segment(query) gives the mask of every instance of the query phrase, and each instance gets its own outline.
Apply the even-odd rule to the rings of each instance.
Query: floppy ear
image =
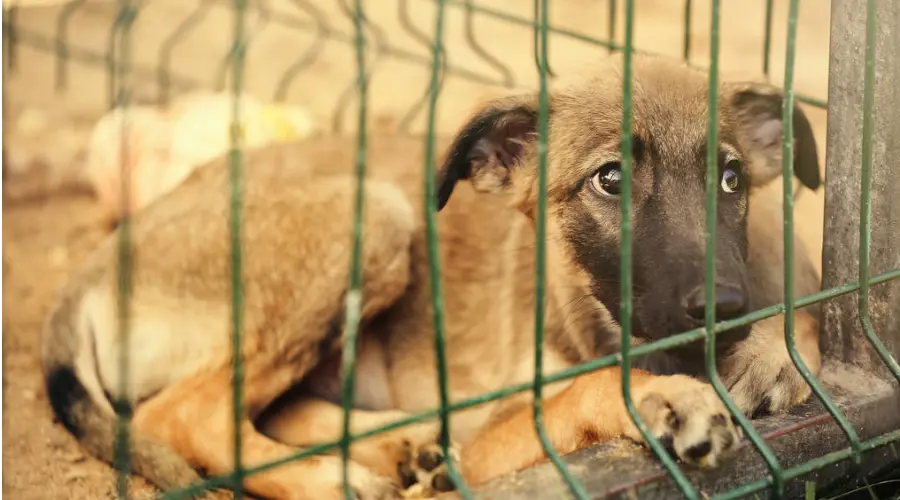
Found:
[[[538,113],[535,96],[514,96],[493,101],[476,113],[458,133],[449,149],[437,176],[437,204],[440,211],[446,204],[458,180],[469,179],[476,190],[484,192],[493,192],[510,186],[510,171],[521,164],[528,142],[536,140]]]
[[[750,174],[752,186],[763,186],[782,174],[782,115],[783,95],[780,90],[770,85],[757,83],[730,84],[730,102],[736,118],[738,130],[738,139],[746,152],[751,155],[751,169]],[[807,118],[799,106],[795,105],[793,122],[794,136],[794,173],[804,186],[815,191],[821,185],[817,147],[813,131]]]

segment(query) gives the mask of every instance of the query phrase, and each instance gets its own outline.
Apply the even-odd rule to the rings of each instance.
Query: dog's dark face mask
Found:
[[[636,66],[633,103],[632,185],[633,335],[652,341],[704,325],[706,307],[705,290],[707,151],[707,90],[705,76],[682,67]],[[550,118],[548,210],[563,236],[572,259],[588,275],[592,294],[602,303],[616,321],[620,321],[621,141],[621,80],[616,74],[593,77],[552,96]],[[715,157],[717,172],[713,183],[717,204],[715,254],[716,321],[734,319],[748,312],[751,301],[747,284],[747,220],[750,191],[781,177],[782,95],[773,87],[751,84],[725,85],[720,93],[718,142]],[[537,198],[535,149],[537,117],[536,98],[518,97],[493,102],[472,119],[457,137],[440,172],[439,207],[444,207],[457,179],[470,179],[478,190],[488,191],[519,188],[522,208],[531,215]],[[794,107],[795,174],[805,186],[816,189],[820,183],[816,147],[809,123],[799,108]],[[749,334],[749,327],[740,327],[721,336],[716,346],[723,351]],[[696,342],[674,354],[702,361],[703,342]]]

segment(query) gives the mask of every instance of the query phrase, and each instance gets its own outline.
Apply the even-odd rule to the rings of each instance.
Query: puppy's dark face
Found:
[[[632,113],[632,240],[634,309],[633,334],[654,340],[703,325],[705,310],[704,279],[705,273],[708,89],[705,75],[674,64],[651,59],[635,61]],[[548,211],[574,265],[587,275],[591,291],[616,320],[620,320],[620,283],[622,76],[613,65],[552,95],[550,117]],[[734,318],[748,312],[747,261],[747,221],[750,191],[781,176],[781,94],[769,86],[739,84],[723,86],[719,103],[716,186],[717,208],[715,271],[717,320]],[[441,172],[439,205],[446,203],[456,179],[470,179],[478,190],[514,189],[519,193],[519,207],[532,216],[537,198],[535,133],[537,121],[536,99],[532,97],[500,100],[486,107],[459,133]],[[795,108],[795,173],[809,188],[818,188],[819,174],[815,143],[809,124],[799,108]],[[726,336],[729,341],[741,340],[749,329]],[[723,350],[731,342],[718,342]]]

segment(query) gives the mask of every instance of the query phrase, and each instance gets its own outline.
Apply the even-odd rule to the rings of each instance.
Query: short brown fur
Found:
[[[354,190],[350,141],[316,140],[246,152],[241,226],[244,304],[241,310],[244,366],[243,466],[250,467],[291,455],[303,447],[338,438],[342,428],[338,380],[344,304],[347,299]],[[193,468],[221,475],[232,470],[231,281],[227,160],[221,159],[196,170],[184,183],[134,218],[129,397],[134,405],[134,471],[166,489],[200,479]],[[528,96],[489,103],[454,139],[438,176],[439,222],[450,398],[459,400],[533,378],[535,152],[533,124],[536,100]],[[362,318],[352,427],[359,432],[439,404],[423,211],[420,140],[374,137],[370,151],[364,223]],[[618,219],[611,205],[579,188],[593,167],[616,158],[621,111],[619,63],[612,61],[553,94],[551,106],[545,372],[550,373],[613,351],[619,340],[617,316],[594,259],[617,260],[617,243]],[[116,300],[116,238],[112,235],[71,279],[59,297],[45,329],[44,362],[50,399],[61,420],[93,454],[112,460],[112,396],[119,394]],[[672,357],[650,358],[631,373],[633,399],[654,435],[669,440],[680,459],[714,467],[741,438],[713,388],[698,378],[699,351],[692,348]],[[635,136],[644,142],[644,161],[636,157],[634,205],[657,199],[641,180],[665,167],[654,154],[705,172],[705,161],[682,162],[684,144],[706,144],[706,79],[700,74],[663,61],[638,59],[636,66]],[[462,473],[472,486],[545,459],[534,429],[528,393],[455,413],[450,420]],[[810,394],[786,353],[780,316],[729,338],[723,333],[720,373],[743,411],[783,411]],[[545,388],[544,417],[550,440],[561,454],[620,435],[641,441],[621,399],[621,370],[614,366]],[[352,447],[351,484],[361,498],[395,498],[401,486],[445,488],[444,466],[433,463],[438,423],[424,422],[363,440]],[[722,223],[750,245],[723,238],[723,261],[747,262],[748,308],[780,302],[782,269],[777,211],[757,209],[774,201],[750,199],[723,203]],[[752,189],[780,177],[774,146],[747,131],[766,124],[777,92],[766,86],[736,84],[722,87],[721,140],[743,158]],[[294,462],[245,479],[245,487],[253,494],[275,499],[342,498],[340,456],[332,454]],[[636,236],[641,222],[673,218],[693,221],[678,234],[664,235],[674,247],[702,242],[702,194],[684,191],[683,206],[667,205],[661,215],[635,215]],[[682,307],[671,300],[635,301],[637,343],[679,331],[661,316]],[[818,327],[814,310],[797,312],[797,336],[802,355],[814,374],[819,370]],[[818,187],[818,165],[811,133],[803,134],[801,111],[795,168],[806,185]],[[818,291],[818,278],[798,241],[796,294]],[[667,254],[635,237],[636,288],[654,264],[641,258]],[[677,271],[703,265],[701,258],[661,263],[671,269],[674,288],[686,281]],[[333,161],[320,164],[307,159],[327,157],[331,150]]]

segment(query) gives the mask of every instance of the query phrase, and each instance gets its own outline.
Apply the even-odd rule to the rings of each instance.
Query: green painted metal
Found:
[[[533,14],[534,18],[533,27],[533,52],[535,65],[538,69],[540,78],[547,76],[554,77],[556,76],[552,70],[547,59],[541,59],[541,53],[546,54],[549,41],[547,37],[547,30],[549,26],[549,10],[542,8],[546,5],[540,0],[533,1]]]
[[[682,57],[685,62],[689,62],[691,49],[691,36],[692,10],[692,0],[685,0],[684,13],[684,22],[683,45]]]
[[[309,0],[292,0],[295,5],[314,20],[316,35],[314,42],[300,54],[293,64],[285,71],[277,86],[274,97],[277,102],[285,102],[289,89],[297,76],[312,65],[319,57],[324,47],[331,35],[331,29],[329,25],[327,16]]]
[[[117,323],[119,384],[114,402],[114,409],[117,415],[114,449],[114,466],[117,471],[116,490],[119,498],[128,499],[128,478],[130,471],[130,428],[132,409],[129,393],[130,332],[131,320],[129,306],[133,291],[132,273],[131,220],[129,209],[131,187],[131,177],[128,169],[123,168],[120,177],[122,197],[121,204],[124,213],[117,236]],[[127,109],[131,98],[129,85],[132,46],[130,28],[138,13],[134,0],[120,0],[118,12],[110,31],[108,40],[107,63],[110,107]],[[119,154],[124,158],[127,154],[127,122],[123,120]]]
[[[340,445],[342,460],[343,489],[346,500],[353,500],[356,494],[350,486],[349,473],[351,438],[351,415],[353,406],[357,355],[357,340],[363,300],[362,292],[363,278],[361,261],[363,240],[364,188],[367,154],[367,118],[368,74],[366,70],[366,36],[363,28],[365,17],[361,0],[356,0],[353,15],[355,38],[355,47],[357,74],[356,86],[359,99],[358,124],[355,161],[356,193],[354,204],[354,215],[349,284],[346,298],[341,363],[341,400],[343,408],[343,431]]]
[[[869,286],[868,282],[871,239],[871,203],[874,131],[876,110],[875,101],[876,26],[877,1],[867,0],[865,64],[862,143],[861,192],[860,210],[861,214],[860,229],[859,274],[861,282],[859,293],[859,313],[862,328],[868,340],[896,379],[900,382],[900,366],[875,333],[869,314]]]
[[[432,296],[433,320],[435,332],[435,347],[439,384],[440,409],[439,414],[441,423],[440,442],[445,457],[450,478],[463,498],[470,499],[471,495],[450,454],[451,437],[449,416],[451,412],[449,408],[449,395],[446,365],[444,306],[437,221],[437,201],[435,175],[433,167],[436,155],[434,142],[437,104],[441,81],[441,68],[445,6],[441,0],[438,4],[435,22],[435,36],[432,48],[431,89],[428,105],[428,131],[423,166],[425,182],[425,207],[427,248],[430,267],[430,281]]]
[[[69,45],[68,32],[69,22],[72,16],[85,2],[85,0],[75,0],[63,6],[57,18],[56,29],[56,48],[57,54],[55,72],[55,86],[58,91],[66,87],[66,74],[65,68],[68,61],[68,49]]]
[[[715,246],[717,218],[717,201],[719,193],[719,154],[720,150],[718,136],[719,71],[720,25],[720,0],[712,0],[712,19],[710,49],[710,74],[709,78],[707,145],[706,199],[705,298],[705,325],[706,367],[707,377],[718,395],[729,411],[737,420],[739,425],[765,461],[771,473],[774,493],[778,498],[783,495],[783,479],[777,458],[747,417],[737,407],[717,372],[716,359],[716,340],[715,319],[716,291]]]
[[[430,80],[428,87],[421,97],[414,105],[410,107],[406,113],[400,120],[398,127],[404,134],[409,134],[411,125],[413,120],[421,109],[427,105],[436,88],[441,88],[447,71],[447,59],[444,54],[444,48],[440,47],[440,57],[439,58],[441,66],[439,73],[439,80],[434,85]],[[398,3],[398,19],[404,29],[418,42],[430,50],[433,43],[427,34],[416,27],[409,14],[409,4],[410,0],[400,0]],[[444,7],[438,5],[439,9]]]
[[[609,52],[611,53],[615,51],[614,47],[616,34],[616,28],[617,6],[618,0],[608,0],[608,23],[607,28],[608,36]]]
[[[241,11],[237,11],[237,4],[233,7],[235,10],[235,15],[240,15],[244,17],[242,32],[244,38],[240,49],[245,53],[253,37],[261,32],[271,19],[271,12],[264,3],[248,3],[245,1]],[[233,65],[237,63],[235,59],[237,53],[233,50],[229,50],[219,65],[218,74],[216,78],[216,87],[224,92],[230,68],[233,77],[234,72]],[[246,20],[247,14],[255,10],[259,15],[255,25],[250,28]]]
[[[184,38],[189,34],[192,29],[200,23],[207,14],[212,4],[209,0],[204,0],[193,10],[189,16],[176,26],[172,33],[162,44],[159,51],[159,64],[157,68],[157,80],[159,101],[164,104],[168,103],[172,85],[171,78],[172,57],[175,49]]]
[[[634,2],[628,1],[625,7],[625,49],[623,55],[623,107],[621,153],[620,232],[620,260],[621,264],[620,281],[621,357],[620,355],[622,392],[627,412],[655,455],[659,458],[685,496],[691,500],[700,498],[698,493],[684,474],[656,437],[652,435],[636,408],[631,392],[631,368],[633,295],[632,266],[632,226],[631,228],[633,145],[632,126],[633,64]]]
[[[774,0],[766,0],[765,19],[765,26],[763,48],[763,72],[768,77],[770,73],[771,46],[772,34],[773,12],[773,4]]]
[[[548,0],[535,0],[535,13],[539,20],[539,42],[536,47],[535,56],[540,82],[537,144],[538,160],[538,193],[535,253],[536,257],[535,300],[535,351],[533,389],[533,413],[535,428],[545,453],[564,479],[572,494],[580,500],[587,500],[589,496],[583,485],[573,476],[556,451],[546,431],[543,421],[542,388],[544,384],[543,375],[543,357],[544,335],[546,271],[546,228],[547,206],[547,165],[549,146],[549,98],[547,77],[549,76],[547,43],[548,37]]]
[[[231,53],[232,65],[231,91],[232,95],[232,121],[230,129],[229,171],[230,181],[230,194],[229,225],[230,231],[232,290],[231,318],[232,338],[233,399],[232,403],[233,431],[233,458],[234,468],[232,482],[236,500],[243,498],[243,486],[244,470],[242,458],[243,381],[242,325],[243,321],[243,297],[241,231],[241,208],[243,152],[240,140],[240,95],[242,91],[246,50],[245,20],[246,0],[234,0],[234,33]]]
[[[854,452],[853,459],[856,466],[860,465],[860,438],[804,362],[797,348],[795,340],[794,321],[795,302],[794,297],[794,275],[793,271],[794,241],[793,217],[794,207],[793,175],[794,141],[793,131],[794,99],[793,81],[796,50],[796,35],[799,0],[791,0],[788,24],[788,37],[785,72],[784,95],[782,106],[783,122],[782,133],[783,203],[783,253],[785,262],[784,273],[785,318],[784,322],[785,338],[789,354],[799,372],[810,386],[815,395],[840,426],[847,437]]]

